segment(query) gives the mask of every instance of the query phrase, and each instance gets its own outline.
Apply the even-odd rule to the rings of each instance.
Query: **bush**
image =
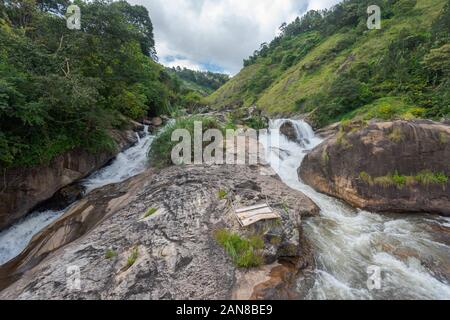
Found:
[[[178,129],[185,129],[189,131],[191,138],[192,153],[193,155],[194,123],[197,121],[202,122],[202,127],[203,133],[210,129],[218,129],[223,131],[223,128],[216,119],[208,117],[191,117],[189,118],[183,118],[177,119],[174,123],[170,124],[160,132],[153,142],[148,152],[148,155],[151,165],[160,168],[169,166],[173,164],[172,162],[171,155],[173,148],[180,142],[176,141],[171,141],[173,132]]]

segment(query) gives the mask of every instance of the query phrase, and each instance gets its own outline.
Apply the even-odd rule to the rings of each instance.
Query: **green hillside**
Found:
[[[218,109],[226,106],[245,107],[255,104],[271,114],[309,114],[309,118],[319,127],[340,120],[354,118],[442,118],[450,115],[450,43],[449,39],[450,17],[450,2],[446,0],[385,0],[371,1],[347,0],[329,10],[318,12],[313,10],[290,24],[281,26],[281,34],[269,44],[263,44],[252,57],[244,61],[244,69],[207,99],[210,104]],[[380,5],[382,12],[382,30],[368,30],[367,25],[367,7],[370,3]]]
[[[182,90],[190,91],[194,91],[204,96],[210,95],[216,90],[226,83],[229,79],[229,76],[225,74],[211,72],[209,71],[198,71],[185,68],[175,67],[177,68],[166,68],[167,72],[180,80],[180,85]]]

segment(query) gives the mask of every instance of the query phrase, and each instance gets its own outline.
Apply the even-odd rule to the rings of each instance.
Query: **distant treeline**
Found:
[[[203,88],[206,92],[210,93],[216,90],[224,84],[229,80],[229,75],[226,74],[216,73],[208,71],[197,71],[179,67],[176,67],[168,69],[175,74],[181,79],[185,81],[193,83]]]

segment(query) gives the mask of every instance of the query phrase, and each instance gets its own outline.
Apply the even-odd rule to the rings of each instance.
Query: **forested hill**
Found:
[[[309,12],[289,25],[283,24],[280,29],[281,34],[268,44],[263,44],[250,58],[245,60],[241,72],[212,95],[208,102],[218,108],[226,106],[245,107],[255,104],[272,114],[309,114],[309,118],[319,127],[339,120],[355,118],[367,119],[376,118],[386,119],[399,118],[428,118],[439,119],[450,116],[450,43],[449,39],[450,17],[450,4],[448,0],[345,0],[330,10]],[[369,30],[367,26],[367,5],[379,5],[382,13],[382,26],[380,30]]]
[[[81,8],[82,16],[81,30],[68,30],[64,16],[69,2],[65,0],[2,0],[0,7],[0,167],[31,165],[42,163],[67,150],[81,146],[93,152],[114,147],[107,133],[109,128],[120,128],[126,122],[125,117],[139,119],[148,114],[155,115],[169,111],[179,100],[177,83],[155,60],[155,54],[152,23],[146,8],[142,6],[133,6],[124,1],[111,2],[106,0],[73,2]]]
[[[167,68],[168,72],[173,75],[177,77],[181,80],[181,88],[195,91],[205,96],[210,94],[226,83],[229,79],[229,76],[226,74],[216,73],[208,71],[200,71],[192,70],[185,68],[177,67],[175,68]]]

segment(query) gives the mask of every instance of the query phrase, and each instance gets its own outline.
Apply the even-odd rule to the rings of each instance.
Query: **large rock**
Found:
[[[151,170],[122,183],[104,187],[94,191],[81,200],[62,217],[36,236],[21,255],[0,268],[0,288],[5,288],[0,294],[0,299],[202,299],[302,298],[307,290],[306,285],[299,287],[295,280],[299,276],[311,279],[314,261],[310,247],[302,233],[302,217],[318,214],[319,210],[313,202],[301,193],[287,187],[277,178],[266,174],[270,169],[257,166],[229,166],[186,166],[166,168],[159,172]],[[232,260],[216,241],[214,235],[218,229],[226,229],[244,236],[259,235],[264,241],[264,248],[261,252],[265,265],[260,268],[248,270],[235,267]],[[232,210],[232,204],[238,207],[262,202],[266,201],[281,214],[281,221],[261,221],[247,228],[241,228]],[[66,269],[70,266],[78,266],[81,272],[81,291],[74,291],[67,287]],[[149,208],[158,209],[152,215],[144,217]],[[136,257],[131,265],[127,263],[134,252]],[[110,257],[105,256],[109,249]]]
[[[94,171],[102,167],[117,155],[118,152],[129,147],[137,142],[137,138],[136,133],[132,130],[121,131],[113,130],[111,135],[118,145],[117,151],[105,152],[95,154],[79,149],[72,150],[56,157],[47,165],[43,165],[27,168],[19,168],[9,169],[2,172],[0,192],[0,230],[10,225],[27,214],[34,208],[44,201],[50,198],[60,189],[74,182],[87,176]]]
[[[426,212],[450,215],[450,181],[446,182],[443,178],[441,182],[425,181],[417,177],[421,173],[428,172],[434,174],[441,173],[450,177],[450,125],[428,121],[396,121],[394,122],[383,122],[342,129],[338,134],[327,140],[307,155],[299,171],[300,178],[319,191],[342,199],[354,206],[372,211],[405,213],[412,212]]]
[[[285,121],[280,128],[280,133],[287,137],[290,141],[298,142],[298,139],[297,131],[294,124],[290,121]]]

